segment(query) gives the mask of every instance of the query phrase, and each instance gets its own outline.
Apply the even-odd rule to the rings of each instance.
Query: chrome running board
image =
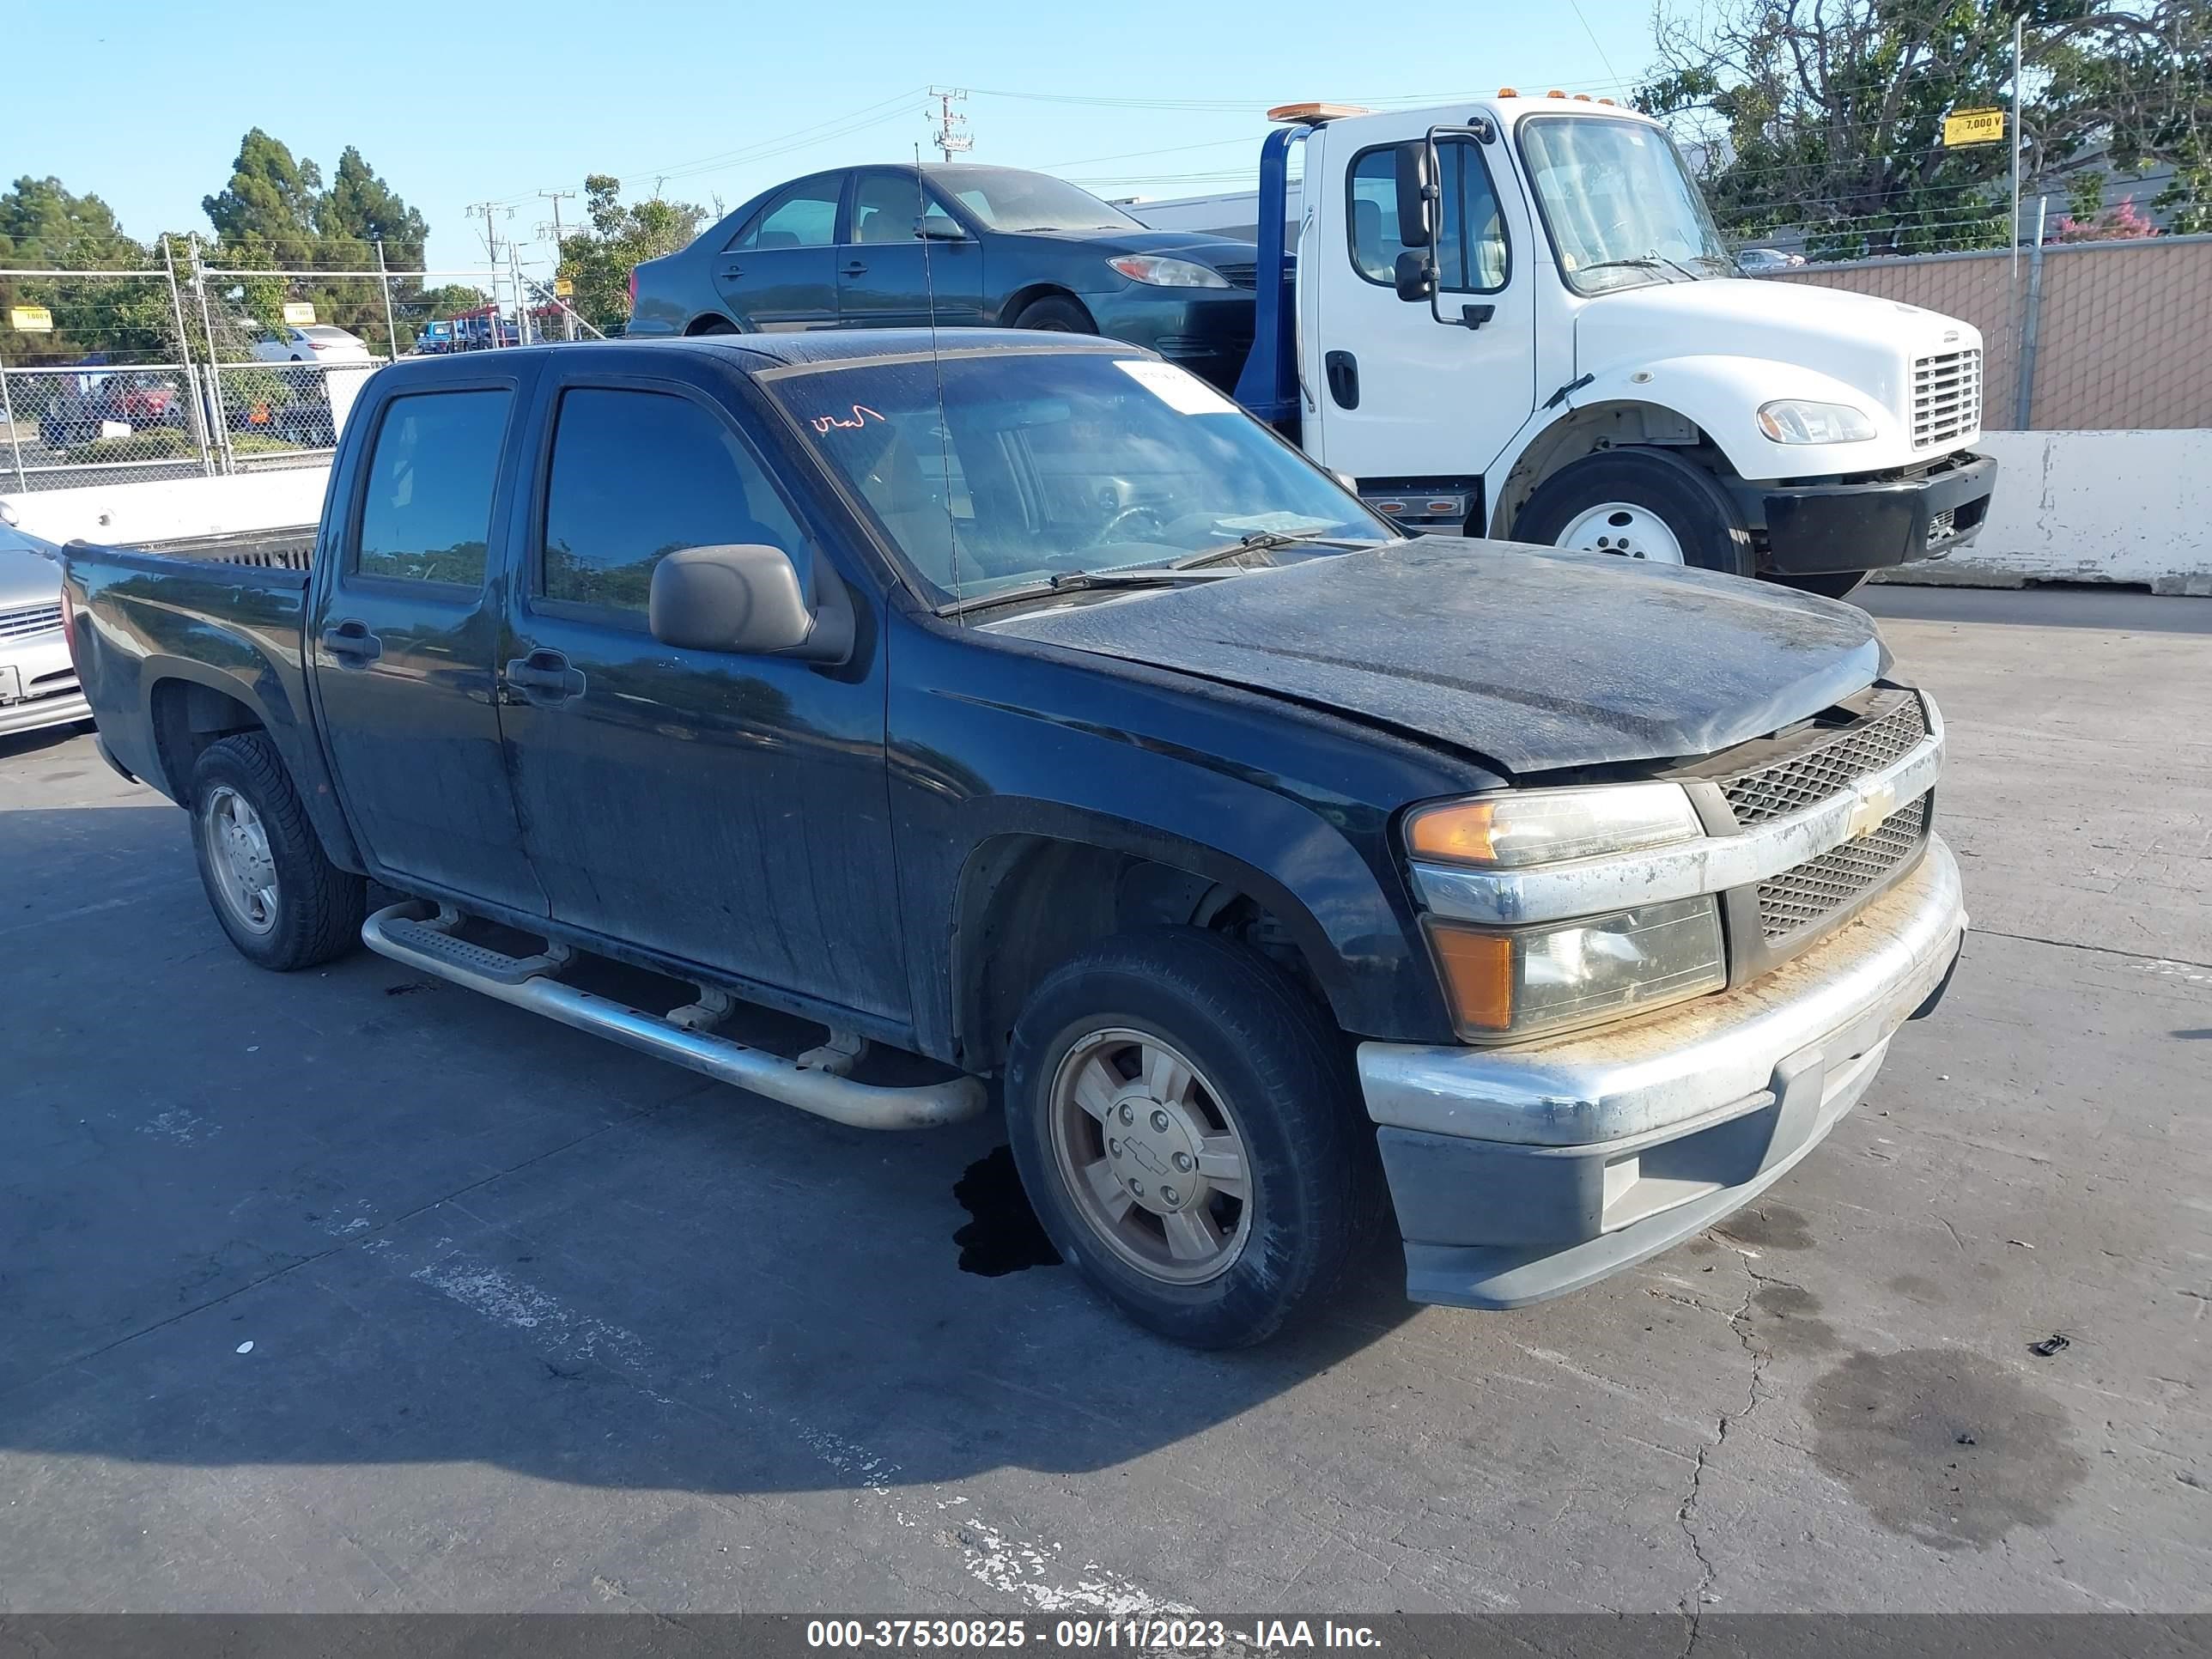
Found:
[[[567,954],[556,949],[536,957],[511,957],[447,936],[459,917],[412,900],[375,911],[362,925],[362,938],[369,949],[397,963],[817,1115],[859,1128],[898,1130],[938,1127],[979,1116],[988,1103],[981,1081],[966,1077],[925,1085],[890,1087],[854,1082],[835,1073],[698,1030],[683,1029],[659,1015],[574,988],[554,978],[567,964]]]

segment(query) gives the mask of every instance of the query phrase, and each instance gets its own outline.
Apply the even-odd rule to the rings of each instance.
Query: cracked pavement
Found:
[[[1613,1610],[1705,1611],[2207,1609],[2212,1599],[2212,1417],[2206,1397],[2212,1222],[2212,602],[2078,593],[1985,594],[1889,588],[1871,596],[1902,668],[1936,690],[1954,734],[1938,818],[1961,856],[1977,931],[1940,1017],[1906,1030],[1866,1102],[1759,1204],[1643,1267],[1560,1303],[1492,1316],[1406,1307],[1386,1260],[1308,1336],[1251,1354],[1201,1357],[1161,1346],[1107,1316],[1058,1267],[985,1278],[959,1271],[953,1183],[999,1139],[990,1126],[875,1139],[784,1111],[363,956],[283,980],[245,967],[205,914],[179,812],[107,773],[82,734],[0,744],[0,936],[13,969],[0,1048],[0,1611],[374,1609],[933,1612]]]

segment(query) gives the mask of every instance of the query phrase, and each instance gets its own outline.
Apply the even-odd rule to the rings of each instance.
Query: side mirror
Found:
[[[1396,295],[1401,300],[1411,302],[1426,300],[1436,291],[1436,279],[1428,254],[1424,251],[1408,249],[1398,254],[1394,264],[1394,281]]]
[[[842,662],[851,655],[854,618],[849,600],[834,577],[826,586],[831,591],[810,598],[797,566],[784,550],[763,544],[719,544],[684,549],[664,556],[653,568],[648,595],[648,625],[656,641],[683,648],[762,655],[787,655],[813,662]]]
[[[957,222],[943,216],[924,216],[917,221],[915,234],[917,240],[954,242],[969,240],[966,229]]]
[[[1399,145],[1395,151],[1397,240],[1407,248],[1427,248],[1434,240],[1434,228],[1431,221],[1431,193],[1433,187],[1431,147],[1425,138]]]

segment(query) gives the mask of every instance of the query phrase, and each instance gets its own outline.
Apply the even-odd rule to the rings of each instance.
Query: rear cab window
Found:
[[[501,452],[514,396],[507,387],[409,393],[392,398],[382,411],[370,457],[349,573],[363,576],[480,587],[484,580]]]
[[[702,404],[672,392],[584,386],[565,389],[557,404],[533,598],[557,608],[579,607],[596,613],[594,619],[643,629],[653,568],[666,554],[694,546],[750,544],[776,546],[805,568],[810,553],[799,527],[748,445],[730,426]]]

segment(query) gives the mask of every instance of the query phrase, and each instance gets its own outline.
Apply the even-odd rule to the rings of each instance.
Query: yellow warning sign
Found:
[[[2000,108],[1956,111],[1945,118],[1942,141],[1944,147],[1960,147],[2002,141],[2006,130],[2006,112]]]
[[[572,297],[574,290],[573,281],[566,277],[556,277],[552,285],[552,290],[556,298],[566,299]]]
[[[9,325],[15,331],[23,332],[46,332],[53,331],[52,313],[46,307],[35,306],[16,306],[9,309]]]
[[[314,325],[317,319],[313,305],[310,302],[284,302],[282,313],[283,323],[290,326],[299,327]]]

